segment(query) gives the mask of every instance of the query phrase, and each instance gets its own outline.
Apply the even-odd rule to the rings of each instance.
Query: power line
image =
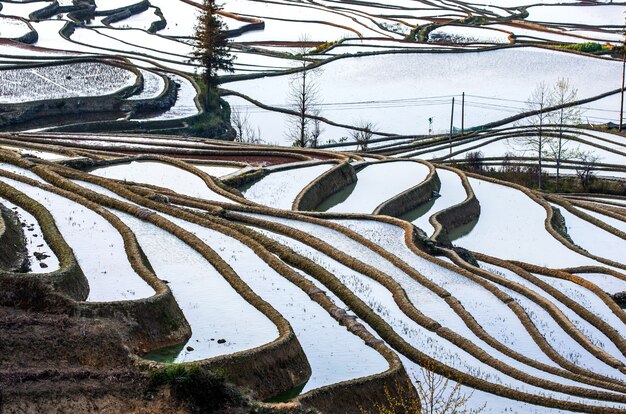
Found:
[[[398,108],[420,107],[443,106],[449,105],[449,99],[453,97],[459,97],[462,95],[442,95],[440,96],[379,100],[347,101],[321,103],[318,106],[323,109],[335,111],[373,109]],[[466,105],[473,108],[486,109],[494,111],[512,113],[520,113],[524,111],[525,107],[499,104],[479,101],[470,99],[466,99]],[[526,101],[466,94],[465,96],[480,99],[500,102],[527,103]],[[244,104],[240,105],[231,105],[235,108],[244,109],[254,108],[258,111],[252,110],[247,112],[254,113],[261,113],[265,111],[253,104]],[[580,106],[580,108],[589,111],[598,111],[608,113],[617,113],[620,111],[608,109],[586,106]],[[282,109],[287,109],[291,106],[282,104],[274,104],[269,106]],[[461,105],[457,101],[454,105]]]

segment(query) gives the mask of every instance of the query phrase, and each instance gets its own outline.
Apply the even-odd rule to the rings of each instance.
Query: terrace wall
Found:
[[[109,10],[103,12],[95,10],[94,16],[106,15],[107,17],[101,20],[103,24],[108,25],[115,22],[120,21],[147,10],[150,6],[149,0],[142,0],[137,3],[122,7],[117,9]]]
[[[74,313],[76,308],[72,300],[83,300],[87,297],[89,289],[87,281],[71,250],[59,232],[50,213],[39,203],[0,181],[0,194],[6,199],[22,208],[31,214],[37,219],[45,239],[59,260],[60,265],[58,270],[46,274],[17,273],[0,269],[0,280],[3,287],[0,297],[0,303],[25,308],[61,310]],[[11,178],[18,178],[13,175],[5,174]]]
[[[299,240],[306,240],[307,243],[313,243],[318,248],[345,264],[358,270],[374,277],[390,287],[402,308],[406,307],[418,323],[422,324],[426,328],[435,331],[440,335],[452,341],[487,363],[496,365],[501,369],[514,375],[526,378],[527,377],[524,373],[516,371],[491,359],[489,355],[484,354],[480,350],[465,343],[453,332],[444,328],[422,316],[411,311],[409,304],[402,295],[402,291],[393,287],[393,282],[378,272],[373,269],[368,269],[348,258],[339,251],[335,252],[313,240],[309,240],[303,235],[295,231],[285,229],[281,230],[281,226],[276,224],[270,225],[262,225],[257,221],[253,222],[254,219],[248,218],[247,219],[227,214],[228,220],[242,221],[256,226],[260,225],[278,233],[288,233]],[[383,332],[390,335],[386,340],[398,341],[398,338],[393,336],[387,329],[385,325],[376,320],[377,318],[368,312],[355,300],[353,296],[344,291],[340,285],[335,285],[335,281],[334,277],[321,269],[310,272],[307,266],[311,267],[313,264],[303,261],[298,263],[289,263],[300,268],[310,274],[313,274],[334,292],[356,312],[367,321],[370,325],[375,327],[379,333]],[[545,405],[554,403],[547,399],[540,397],[522,393],[507,389],[496,387],[494,391],[513,398]],[[482,389],[491,389],[489,385],[477,379],[467,377],[453,369],[436,363],[436,368],[438,372],[443,371],[443,375],[449,375],[458,376],[463,382],[468,384],[472,383]],[[295,258],[289,258],[286,251],[281,251],[279,247],[270,242],[262,242],[263,246],[271,251],[285,261],[288,262],[296,260]],[[590,407],[579,404],[563,402],[559,402],[559,407],[566,409],[572,409],[590,412]],[[407,349],[404,350],[410,355],[412,359],[421,361],[424,357],[418,350],[407,348],[400,341],[396,344]],[[269,209],[246,207],[241,206],[237,208],[246,211],[253,211],[257,208],[261,213],[270,214],[277,214],[277,211]],[[410,232],[411,241],[407,240],[407,245],[412,244],[413,240],[412,226],[404,222],[399,226],[405,228],[405,235],[409,236]],[[580,395],[589,395],[588,392],[578,388],[566,387],[561,387],[559,384],[558,390],[566,390],[570,392],[582,393]],[[537,386],[547,386],[552,389],[556,386],[544,380],[536,380]],[[391,224],[399,225],[399,220],[381,217],[380,219]],[[401,268],[405,269],[407,267],[397,260],[393,261]],[[357,215],[352,215],[349,217],[373,219],[371,216],[361,217]],[[331,215],[318,213],[317,215],[327,218],[331,218]],[[291,216],[296,213],[281,212],[287,217]],[[444,262],[439,261],[442,266],[448,267],[450,266]],[[473,279],[480,279],[473,275],[466,273],[468,277],[473,277]],[[217,222],[224,219],[216,217],[212,219]],[[441,292],[440,295],[447,295],[444,297],[449,297],[449,293]],[[616,411],[608,409],[599,411],[610,412]],[[304,218],[297,214],[297,219],[304,219]],[[451,268],[458,272],[460,270],[450,267]],[[246,231],[237,229],[237,231],[245,232]],[[408,231],[410,226],[411,232]],[[419,255],[423,255],[422,251]],[[340,392],[338,387],[337,392]]]
[[[20,283],[17,278],[6,278],[4,273],[0,273],[0,280],[15,299],[20,300],[28,294],[37,299],[48,298],[42,301],[41,310],[51,311],[50,300],[54,297],[62,304],[56,306],[73,315],[90,318],[109,318],[120,322],[125,328],[124,336],[130,340],[135,351],[140,353],[158,347],[177,343],[189,336],[189,328],[170,290],[162,284],[156,295],[146,299],[118,302],[76,302],[64,295],[57,295],[51,287],[43,282],[50,275],[28,275],[21,279],[30,283]],[[280,326],[282,333],[278,339],[269,344],[254,349],[199,362],[202,367],[223,374],[228,381],[253,389],[256,398],[268,398],[289,390],[305,382],[310,375],[310,367],[297,339],[284,320]],[[130,242],[125,244],[131,263],[143,260]],[[62,184],[60,177],[56,181],[53,174],[48,174],[40,167],[34,169],[48,180]],[[86,205],[91,203],[77,195],[59,190],[65,196]],[[61,237],[51,239],[51,247],[58,250],[60,244],[65,243]],[[18,193],[2,186],[0,192],[8,198]],[[50,215],[42,224],[42,230],[47,231],[46,223],[53,226],[53,221]],[[4,298],[0,297],[0,303],[4,303]],[[153,286],[156,280],[149,280]],[[122,233],[124,238],[130,235]]]
[[[133,110],[146,110],[147,103],[143,101],[132,102],[123,100],[141,90],[143,80],[141,74],[136,68],[109,60],[85,59],[73,59],[57,65],[84,62],[102,63],[133,72],[137,77],[136,82],[132,85],[105,96],[76,97],[40,100],[20,103],[0,104],[0,127],[5,127],[30,121],[37,118],[54,117],[66,117],[86,113],[127,112]],[[32,67],[40,67],[43,65],[32,65]],[[28,67],[20,66],[19,68],[23,69]]]
[[[424,161],[412,160],[414,162],[426,165],[429,169],[429,173],[425,180],[417,185],[409,189],[382,203],[374,210],[373,214],[378,215],[386,215],[394,217],[399,217],[414,209],[433,198],[434,194],[440,190],[441,182],[433,165]],[[380,162],[398,162],[394,160]]]
[[[294,210],[307,211],[313,211],[327,198],[344,188],[356,182],[357,178],[356,172],[353,166],[347,161],[331,169],[318,177],[306,186],[295,199],[292,207]]]
[[[252,390],[255,398],[261,400],[266,400],[303,385],[311,375],[311,368],[298,340],[294,333],[290,333],[267,345],[250,350],[223,356],[200,362],[200,366],[211,371],[222,373],[228,381],[242,387]]]
[[[25,242],[25,237],[21,226],[16,214],[7,208],[0,204],[0,269],[7,270],[18,270],[23,269],[25,264],[27,264],[27,256]]]
[[[437,167],[442,168],[458,173],[461,178],[462,184],[467,193],[467,197],[464,201],[460,203],[438,212],[431,217],[430,221],[435,229],[432,239],[441,243],[450,243],[448,235],[453,230],[477,220],[480,215],[480,204],[474,193],[468,180],[464,173],[460,170],[448,167]]]
[[[276,258],[275,254],[281,254],[273,249],[281,249],[282,254],[289,254],[276,243],[247,228],[235,225],[217,217],[197,216],[191,213],[177,212],[186,220],[211,227],[239,240],[255,250],[261,258],[277,271],[301,288],[343,324],[380,352],[389,362],[390,368],[381,374],[329,386],[314,393],[308,393],[295,400],[305,405],[322,408],[329,413],[340,411],[358,413],[358,405],[352,404],[359,398],[366,407],[379,398],[384,398],[387,394],[399,396],[395,386],[400,382],[407,383],[408,378],[397,358],[381,341],[375,339],[359,324],[344,317],[339,308],[315,287],[312,283]],[[247,386],[254,390],[256,398],[275,396],[279,386],[292,385],[307,372],[304,362],[298,359],[302,352],[290,333],[286,336],[282,335],[275,343],[253,350],[200,362],[200,366],[223,372],[229,380],[239,385]],[[131,199],[147,207],[172,213],[173,209],[164,204],[159,204],[136,195]],[[217,263],[217,268],[227,276],[229,269],[224,269]],[[121,190],[122,185],[109,183],[108,186]],[[104,183],[103,179],[92,177],[88,180]],[[403,391],[415,397],[413,388]],[[253,302],[256,308],[262,308],[262,303]],[[290,259],[297,260],[296,256],[291,254]],[[337,405],[340,401],[345,401],[342,406]],[[277,321],[280,328],[282,322]]]
[[[192,234],[172,224],[161,216],[154,214],[143,215],[146,209],[104,196],[85,189],[40,165],[36,171],[43,177],[69,193],[85,199],[97,206],[102,205],[120,210],[145,220],[172,233],[198,252],[218,270],[235,290],[257,309],[265,315],[278,327],[279,337],[274,341],[253,349],[191,363],[221,374],[229,381],[237,385],[250,388],[257,399],[264,399],[276,396],[305,383],[310,376],[311,370],[305,355],[288,322],[266,302],[255,294],[237,275],[228,264],[221,259],[218,254]],[[165,341],[158,342],[168,331],[180,334],[183,329],[178,326],[178,307],[168,288],[165,293],[162,288],[152,298],[123,302],[97,303],[81,303],[79,307],[83,316],[95,317],[100,316],[113,317],[127,321],[129,332],[133,338],[143,339],[145,344],[143,351],[153,349],[158,345],[171,345]],[[134,251],[133,243],[128,243],[127,252],[136,266],[138,251]],[[124,186],[109,181],[108,185],[114,191],[124,192]],[[155,367],[164,365],[136,358],[139,364]],[[107,180],[85,175],[85,179],[104,185]],[[61,167],[55,169],[77,177],[83,175]],[[154,286],[156,276],[143,275]],[[148,201],[151,207],[167,205]],[[169,210],[173,214],[185,217],[186,214]],[[140,200],[128,193],[131,199]],[[153,315],[163,315],[157,319]],[[130,237],[122,232],[123,237]]]
[[[32,25],[28,20],[22,18],[16,17],[5,16],[5,18],[17,20],[25,24],[29,28],[28,32],[19,37],[11,39],[15,41],[27,44],[33,44],[37,42],[38,38],[38,34]]]
[[[349,414],[362,414],[364,409],[366,413],[380,405],[391,405],[388,409],[390,414],[403,414],[408,412],[405,407],[397,407],[392,405],[389,399],[406,402],[412,401],[414,405],[409,408],[416,410],[410,412],[419,412],[420,401],[406,372],[403,368],[390,370],[384,373],[367,378],[350,381],[314,390],[295,399],[306,407],[312,407],[326,414],[340,413]]]
[[[252,23],[246,24],[236,29],[227,30],[223,32],[224,36],[227,38],[234,38],[242,35],[247,32],[251,31],[260,30],[264,30],[265,26],[265,21],[258,21]]]
[[[34,274],[18,275],[7,273],[1,274],[6,282],[11,282],[15,290],[22,291],[29,286],[39,289],[39,293],[30,295],[37,299],[45,298],[39,307],[46,309],[46,298],[64,297],[65,306],[72,309],[72,314],[94,318],[109,318],[123,321],[128,329],[127,336],[135,349],[139,352],[177,343],[190,336],[190,329],[169,288],[145,267],[143,255],[134,237],[120,222],[112,219],[111,214],[74,193],[67,192],[15,174],[3,173],[9,177],[63,196],[97,212],[120,232],[132,267],[157,293],[153,296],[142,300],[111,302],[85,302],[89,291],[88,283],[71,250],[59,232],[50,213],[41,205],[8,185],[0,183],[0,191],[3,196],[36,216],[46,240],[59,259],[61,269],[48,274]],[[30,163],[13,161],[23,167],[28,167]],[[36,166],[32,169],[42,173],[41,168]],[[55,177],[45,177],[53,181]],[[25,301],[21,298],[16,300]]]
[[[157,7],[155,13],[159,18],[159,20],[152,22],[148,30],[149,33],[156,33],[166,28],[167,24],[167,22],[160,8]]]
[[[355,312],[396,348],[400,347],[405,355],[415,362],[431,364],[433,369],[443,375],[451,375],[466,384],[506,395],[511,398],[543,405],[588,412],[616,412],[611,409],[599,409],[587,405],[553,400],[493,385],[462,373],[452,368],[430,359],[415,348],[409,347],[390,331],[388,326],[344,290],[330,274],[324,271],[315,273],[316,277],[342,299]],[[341,252],[332,253],[332,248],[323,246],[321,241],[311,240],[316,249],[320,250],[348,266],[377,280],[393,292],[399,306],[419,324],[456,344],[486,363],[493,365],[513,376],[523,378],[539,386],[563,392],[572,392],[592,398],[594,393],[579,387],[568,387],[538,378],[530,378],[524,373],[495,360],[483,351],[471,344],[467,343],[455,333],[413,310],[403,290],[396,285],[391,279],[370,267],[355,263],[354,259],[347,257]],[[364,215],[347,215],[320,213],[313,213],[312,216],[328,218],[355,218],[385,222],[405,229],[406,245],[415,253],[453,271],[460,273],[482,285],[486,283],[478,276],[436,258],[427,255],[414,245],[412,226],[408,223],[389,217],[375,217]],[[476,333],[497,348],[508,354],[513,355],[514,351],[504,348],[483,332],[477,324],[472,324],[472,319],[448,292],[437,286],[432,286],[433,291],[450,303],[463,319],[467,321]],[[281,225],[274,224],[265,226],[272,231],[285,234],[309,242],[310,237],[292,229],[280,229]],[[410,275],[428,286],[430,283],[404,263],[396,258],[388,257],[391,261]],[[317,223],[342,232],[355,240],[363,239],[333,223]],[[489,286],[484,286],[491,290],[504,302],[513,307],[510,297]],[[594,379],[585,381],[606,382],[607,379],[586,371],[584,375],[590,375]],[[296,213],[272,211],[272,214],[292,218]],[[541,345],[547,345],[539,333],[533,338]],[[298,219],[315,222],[315,218],[298,215]],[[516,314],[523,320],[524,311],[520,308],[515,308]],[[360,240],[375,251],[381,250],[366,241]],[[260,225],[256,219],[241,219],[248,223],[255,221],[255,226]],[[236,207],[245,211],[251,211],[250,207]],[[554,354],[548,346],[545,351],[550,355]],[[579,374],[585,370],[573,370]],[[606,398],[617,398],[607,394]],[[378,253],[384,256],[390,256],[382,252]],[[534,366],[532,359],[529,363]],[[538,332],[531,331],[531,335]],[[602,358],[607,356],[598,354]]]

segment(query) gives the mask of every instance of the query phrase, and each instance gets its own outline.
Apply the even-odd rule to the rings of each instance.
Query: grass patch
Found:
[[[557,46],[558,48],[566,50],[572,50],[587,53],[595,53],[604,51],[610,49],[606,49],[602,44],[594,42],[587,42],[585,43],[568,44]]]
[[[340,41],[328,41],[330,42],[325,42],[319,45],[313,49],[308,53],[310,55],[323,53],[327,51],[329,49],[340,43]]]
[[[230,122],[231,112],[230,106],[225,100],[221,99],[218,89],[211,89],[207,90],[201,78],[197,77],[193,79],[199,86],[201,91],[198,96],[198,100],[204,108],[204,112],[193,119],[185,130],[189,135],[208,138],[227,140],[234,140],[235,134]],[[209,95],[207,100],[206,94]]]

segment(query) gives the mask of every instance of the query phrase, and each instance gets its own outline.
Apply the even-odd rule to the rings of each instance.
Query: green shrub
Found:
[[[325,42],[319,45],[313,49],[308,53],[309,55],[323,53],[334,46],[340,43],[339,41],[328,41],[330,42]]]
[[[590,53],[594,53],[599,52],[603,50],[603,46],[599,43],[593,42],[585,42],[587,43],[582,43],[563,45],[559,46],[559,48],[569,50],[573,50],[581,52]]]
[[[150,373],[150,388],[156,388],[162,386],[169,386],[172,394],[177,399],[188,403],[199,412],[211,412],[231,406],[241,406],[245,404],[245,399],[234,387],[226,383],[223,377],[210,372],[197,365],[172,364]]]

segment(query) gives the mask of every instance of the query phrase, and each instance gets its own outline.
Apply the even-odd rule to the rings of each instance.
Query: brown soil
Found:
[[[150,389],[148,375],[137,368],[124,345],[125,339],[118,334],[116,323],[108,320],[95,320],[71,317],[63,314],[47,314],[0,307],[0,413],[119,413],[184,413],[196,411],[191,406],[172,397],[167,387]]]
[[[247,397],[233,397],[232,403],[222,403],[216,408],[213,402],[208,410],[201,399],[194,399],[194,395],[177,397],[170,385],[152,384],[149,372],[141,370],[134,361],[125,345],[128,341],[119,332],[124,332],[121,322],[104,319],[94,319],[75,317],[64,314],[50,314],[0,306],[0,414],[79,413],[129,413],[133,414],[162,413],[182,414],[191,413],[238,414],[254,412],[270,414],[283,413],[303,414],[311,412],[300,408],[282,409],[278,407],[261,405],[260,409],[252,408]],[[204,386],[199,392],[197,386],[195,392],[205,393]],[[243,395],[235,389],[236,395]]]
[[[25,245],[26,243],[20,221],[12,210],[9,210],[0,203],[0,270],[5,270],[24,271],[28,268],[27,253]]]
[[[285,164],[301,161],[300,159],[294,158],[287,156],[282,157],[278,156],[250,155],[195,155],[180,153],[182,154],[158,154],[161,155],[176,158],[181,158],[193,160],[207,160],[214,161],[218,160],[223,161],[233,161],[251,164],[276,165]],[[116,151],[117,153],[131,155],[144,154],[146,151],[130,151],[126,150],[124,151]],[[329,158],[315,157],[321,159],[327,159]]]

